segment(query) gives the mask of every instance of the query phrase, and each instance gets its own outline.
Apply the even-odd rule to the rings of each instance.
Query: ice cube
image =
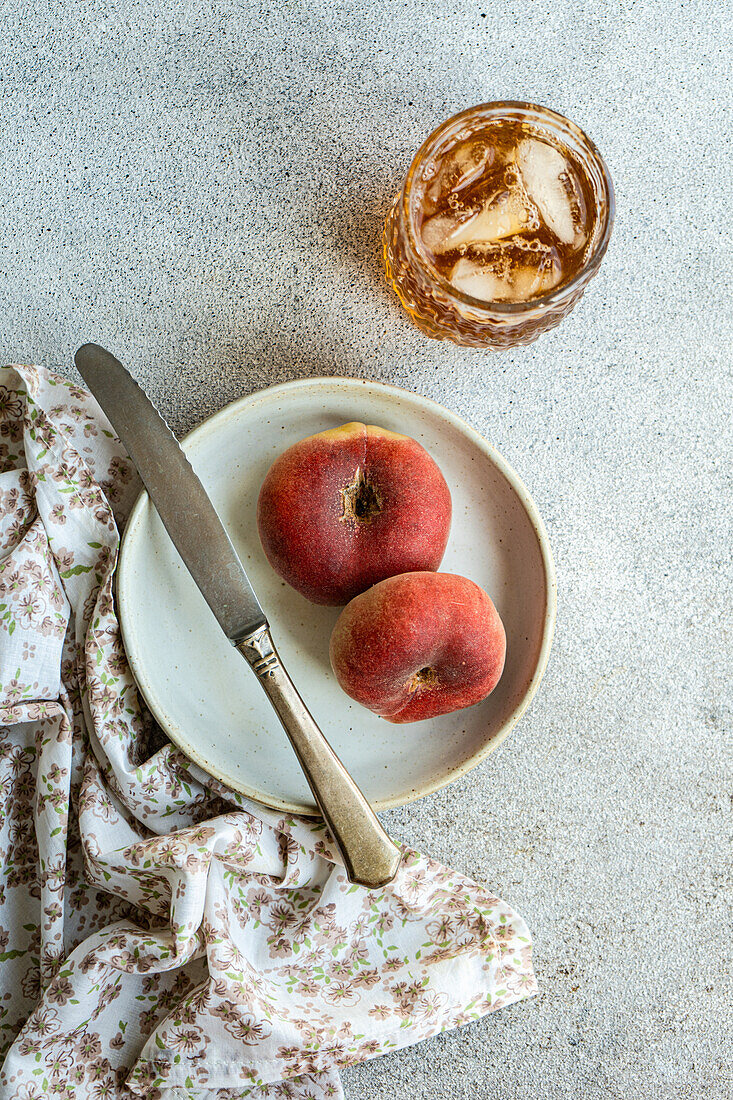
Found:
[[[574,181],[571,165],[557,149],[545,142],[535,138],[527,138],[520,142],[516,150],[516,161],[528,194],[539,210],[547,226],[561,242],[579,248],[585,241],[580,205],[580,192]]]
[[[487,249],[479,260],[465,256],[458,260],[451,272],[450,281],[457,290],[486,302],[499,301],[523,302],[548,292],[560,283],[562,276],[562,268],[556,250],[537,241],[504,243]]]
[[[528,206],[520,189],[515,187],[511,187],[492,196],[474,217],[461,225],[457,231],[449,237],[450,247],[480,243],[494,243],[530,228],[536,228],[532,210]]]
[[[527,199],[522,186],[515,181],[485,200],[476,212],[463,219],[444,214],[437,215],[427,221],[422,228],[423,241],[436,256],[464,246],[492,244],[529,229],[536,229],[539,224],[536,213]]]
[[[447,243],[452,235],[460,229],[461,223],[458,217],[445,214],[437,214],[423,223],[420,231],[424,244],[435,255],[440,255],[450,250],[452,246]]]
[[[506,301],[512,299],[513,293],[510,283],[499,274],[496,268],[478,263],[466,257],[461,257],[453,267],[450,277],[450,282],[456,289],[465,294],[485,302],[500,301]]]
[[[436,176],[427,191],[427,196],[436,206],[449,194],[461,191],[477,180],[481,174],[492,166],[496,153],[495,148],[484,141],[470,140],[461,143],[447,155],[440,167]]]
[[[512,274],[512,284],[516,301],[526,301],[536,296],[548,293],[552,289],[561,281],[562,273],[560,264],[547,255],[536,266],[526,265],[518,268]]]

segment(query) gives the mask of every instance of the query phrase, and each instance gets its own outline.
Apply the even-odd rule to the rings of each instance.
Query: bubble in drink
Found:
[[[434,159],[417,219],[417,230],[432,266],[458,291],[483,302],[525,302],[542,296],[569,281],[583,265],[593,219],[592,185],[570,150],[533,132],[521,122],[500,120],[491,124]]]

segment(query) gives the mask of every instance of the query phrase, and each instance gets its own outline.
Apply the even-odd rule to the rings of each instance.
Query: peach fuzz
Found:
[[[504,666],[507,639],[501,619],[489,596],[474,582],[459,575],[420,571],[387,578],[351,601],[342,611],[332,633],[330,648],[331,663],[340,686],[352,699],[394,723],[420,721],[470,706],[483,700],[496,687]]]
[[[450,528],[451,496],[444,478],[428,452],[414,439],[377,427],[354,422],[313,435],[295,444],[277,458],[266,475],[259,495],[257,517],[260,539],[268,561],[280,577],[315,604],[342,605],[380,580],[398,573],[438,569],[444,553]]]

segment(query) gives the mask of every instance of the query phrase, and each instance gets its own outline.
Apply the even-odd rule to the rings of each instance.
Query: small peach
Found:
[[[418,570],[437,570],[442,559],[450,530],[451,498],[447,485],[435,461],[416,440],[378,427],[353,422],[303,439],[279,456],[268,471],[259,495],[257,519],[261,543],[269,562],[281,578],[314,603],[342,605],[372,585],[394,574]]]
[[[331,663],[339,684],[350,697],[393,723],[416,722],[470,706],[483,700],[495,687],[505,666],[506,638],[501,618],[488,595],[474,582],[459,575],[421,571],[387,578],[351,601],[342,611],[333,630],[330,646]]]

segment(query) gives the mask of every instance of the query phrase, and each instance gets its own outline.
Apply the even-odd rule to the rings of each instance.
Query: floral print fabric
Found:
[[[294,1098],[309,1100],[343,1096],[337,1068],[411,1044],[534,993],[530,935],[519,915],[483,887],[407,848],[394,884],[375,892],[349,884],[322,824],[284,816],[258,806],[208,777],[166,742],[142,706],[127,666],[112,596],[120,530],[140,483],[94,400],[60,377],[33,367],[0,370],[0,955],[0,1039],[5,1060],[0,1075],[1,1100],[56,1097],[80,1100]]]

